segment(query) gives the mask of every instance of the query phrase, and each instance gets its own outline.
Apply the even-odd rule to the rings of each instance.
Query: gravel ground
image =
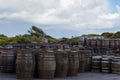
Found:
[[[76,76],[72,77],[61,78],[49,79],[50,80],[120,80],[120,75],[116,74],[111,74],[107,73],[109,74],[105,73],[98,73],[88,72],[86,73],[80,73]],[[17,80],[16,77],[16,75],[15,74],[1,73],[0,74],[0,80]],[[44,80],[42,79],[32,79],[35,80]]]

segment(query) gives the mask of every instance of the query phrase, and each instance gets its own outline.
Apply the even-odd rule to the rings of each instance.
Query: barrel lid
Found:
[[[103,58],[114,58],[114,56],[102,55]]]
[[[51,50],[47,50],[47,52],[53,53],[55,51]]]
[[[56,51],[65,51],[63,49],[59,49]]]
[[[102,57],[102,60],[112,60],[113,58],[113,56],[108,56],[106,57]]]
[[[75,50],[72,50],[70,51],[74,53],[79,52]]]
[[[103,57],[101,56],[92,56],[93,59],[101,59]]]
[[[120,57],[115,56],[114,58],[116,59],[120,59]]]

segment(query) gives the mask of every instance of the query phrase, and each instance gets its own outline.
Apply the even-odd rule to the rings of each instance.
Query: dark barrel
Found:
[[[114,56],[120,57],[120,50],[113,50]]]
[[[103,57],[99,56],[92,56],[92,71],[95,72],[101,72],[101,58]]]
[[[102,47],[102,40],[97,40],[97,47],[100,48]]]
[[[20,79],[32,79],[34,75],[35,63],[34,59],[35,61],[34,55],[33,55],[31,50],[19,50],[18,52],[17,50],[17,55],[16,64],[16,68],[17,78]]]
[[[120,40],[115,40],[115,49],[119,49],[119,42]]]
[[[114,50],[107,50],[106,53],[106,55],[110,56],[111,55],[116,55]]]
[[[115,46],[115,40],[110,40],[110,48],[115,49],[116,44]]]
[[[97,47],[97,40],[92,39],[91,42],[91,47]]]
[[[85,65],[85,71],[87,72],[91,71],[91,67],[92,63],[91,65],[92,57],[92,51],[90,50],[84,50],[86,60]]]
[[[0,64],[1,72],[12,73],[16,72],[15,71],[15,52],[12,50],[9,49],[5,50],[1,50],[0,55]]]
[[[84,51],[85,50],[79,50],[79,67],[78,72],[85,72],[86,59],[86,57]]]
[[[119,74],[120,74],[120,57],[114,57],[112,60],[112,73]]]
[[[38,78],[38,58],[37,60],[39,51],[41,51],[41,49],[37,48],[39,49],[33,49],[32,52],[35,57],[35,66],[34,77],[37,78]]]
[[[120,49],[120,40],[117,40],[118,45],[118,49]]]
[[[0,50],[0,73],[1,71],[1,48]]]
[[[105,48],[109,48],[110,47],[110,43],[109,39],[104,39],[106,40],[102,40],[102,47]]]
[[[102,72],[106,73],[110,73],[111,72],[111,68],[112,56],[103,56],[102,59],[101,66]]]
[[[56,66],[55,77],[59,77],[62,78],[67,76],[68,66],[69,65],[68,62],[68,53],[64,52],[66,51],[60,50],[56,50],[58,51],[55,51],[56,62]]]
[[[55,58],[54,51],[50,50],[42,50],[38,52],[37,57],[38,71],[37,69],[38,73],[38,77],[44,79],[49,79],[54,78],[55,71],[56,67],[56,63]]]
[[[86,45],[89,47],[91,47],[91,40],[89,39],[86,40]]]
[[[71,76],[76,76],[78,72],[79,66],[79,59],[78,52],[74,50],[69,50],[68,52],[67,50],[69,61],[69,63],[68,74],[66,75]]]

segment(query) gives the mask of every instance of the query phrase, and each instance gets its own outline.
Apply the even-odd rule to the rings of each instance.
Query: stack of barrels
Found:
[[[92,70],[93,72],[97,72],[110,73],[120,74],[120,57],[112,56],[102,55],[104,56],[92,56]]]
[[[93,72],[101,72],[101,61],[102,57],[100,56],[92,56],[92,68],[91,68]]]
[[[120,74],[120,57],[114,57],[112,60],[112,73],[119,74]]]
[[[79,50],[79,72],[86,72],[91,71],[91,63],[92,51],[90,50]]]
[[[37,49],[15,49],[17,50],[10,49],[6,49],[0,50],[0,70],[3,72],[11,73],[15,73],[15,71],[17,75],[17,79],[31,79],[35,77],[37,78],[44,79],[52,79],[55,77],[64,78],[68,76],[76,76],[78,72],[88,72],[92,71],[95,72],[118,73],[119,75],[120,71],[120,57],[106,56],[93,56],[93,54],[92,50],[88,49],[78,49],[80,50],[71,49],[68,47],[65,49],[61,49],[63,48],[57,49],[53,49],[55,50],[43,48]]]
[[[101,66],[102,72],[107,73],[111,73],[112,72],[111,69],[111,65],[113,56],[104,56],[102,57]]]
[[[1,72],[12,73],[16,72],[15,71],[15,60],[16,56],[14,51],[12,50],[1,50],[0,53],[0,66]]]
[[[33,49],[35,50],[27,49],[17,49],[15,53],[13,50],[1,50],[0,53],[0,67],[2,72],[7,72],[11,73],[12,72],[17,74],[17,79],[31,79],[35,77],[37,78],[44,79],[51,79],[55,77],[63,78],[69,76],[76,76],[78,72],[79,66],[79,56],[78,51],[69,49],[64,50],[62,49],[54,50],[54,51],[50,49]]]
[[[99,48],[105,48],[110,49],[108,48],[115,49],[119,49],[120,47],[120,40],[116,39],[87,39],[85,44],[87,47],[91,47],[96,48],[94,47]]]

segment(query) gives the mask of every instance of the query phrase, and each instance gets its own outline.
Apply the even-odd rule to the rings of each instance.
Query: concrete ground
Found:
[[[72,77],[61,78],[49,79],[50,80],[120,80],[120,75],[116,74],[104,73],[98,73],[89,72],[85,73],[80,73],[76,76]],[[1,73],[0,74],[0,80],[17,80],[16,77],[16,75],[15,74]],[[44,80],[42,79],[32,79],[35,80]]]

